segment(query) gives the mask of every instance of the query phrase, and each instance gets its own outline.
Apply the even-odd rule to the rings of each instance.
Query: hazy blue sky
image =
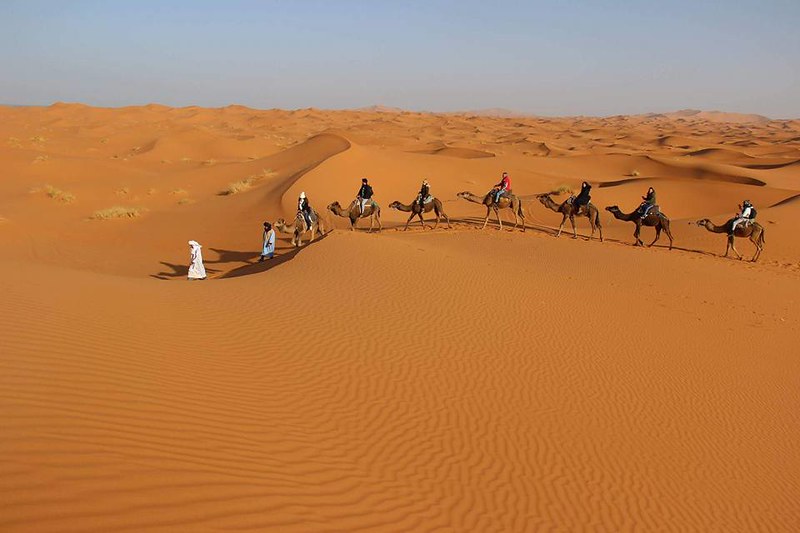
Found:
[[[355,107],[377,104],[436,111],[501,107],[549,115],[638,113],[693,108],[762,113],[777,118],[800,117],[800,0],[658,1],[365,1],[161,1],[141,0],[72,1],[0,0],[0,103],[47,104],[61,100],[108,106],[155,102],[171,105],[221,106],[236,103],[260,108]]]

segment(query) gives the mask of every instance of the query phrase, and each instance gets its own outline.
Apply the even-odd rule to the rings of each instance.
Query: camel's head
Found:
[[[706,226],[709,222],[710,224],[710,220],[705,218],[697,221],[696,224],[699,226]]]
[[[470,197],[471,195],[471,193],[467,191],[458,192],[456,196],[459,198],[466,199]]]
[[[338,201],[335,201],[333,202],[327,206],[327,209],[331,211],[335,211],[337,209],[341,209],[341,206]]]
[[[619,212],[620,212],[619,207],[616,205],[612,205],[614,206],[608,206],[604,209],[612,213]]]
[[[397,209],[402,205],[401,202],[397,201],[394,201],[389,204],[389,208],[393,209]]]
[[[286,223],[284,219],[282,218],[278,218],[275,222],[274,226],[277,227],[285,227],[286,225]]]
[[[536,197],[542,204],[546,204],[549,199],[550,201],[550,193],[543,193],[541,194],[537,194]]]

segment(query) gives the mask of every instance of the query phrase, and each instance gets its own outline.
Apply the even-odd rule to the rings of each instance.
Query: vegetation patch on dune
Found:
[[[178,202],[177,201],[178,205],[184,205],[191,204],[195,202],[193,199],[187,198],[181,198]]]
[[[187,194],[187,190],[183,189],[178,188],[180,189],[175,189],[171,191],[170,190],[170,194],[175,195],[180,195]]]
[[[136,207],[115,206],[112,207],[96,211],[91,215],[90,219],[97,220],[101,220],[125,218],[138,218],[145,210],[144,208]]]
[[[224,196],[236,194],[243,192],[251,188],[256,182],[274,175],[274,172],[270,169],[265,169],[259,174],[253,175],[238,181],[230,183],[224,190],[220,191],[219,195]]]
[[[30,191],[33,194],[44,192],[47,197],[63,203],[71,203],[76,199],[75,195],[69,192],[57,188],[49,184],[42,187],[35,188]]]

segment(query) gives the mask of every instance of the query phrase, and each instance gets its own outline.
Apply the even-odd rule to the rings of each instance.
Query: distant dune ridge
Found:
[[[582,531],[796,531],[800,520],[800,381],[796,346],[800,333],[800,121],[701,111],[607,117],[540,117],[499,109],[454,113],[415,112],[381,106],[355,110],[170,107],[156,104],[109,109],[61,102],[47,107],[0,107],[0,392],[0,531]],[[727,237],[696,225],[703,218],[722,226],[746,198],[756,205],[767,243],[758,263],[723,258]],[[261,263],[262,222],[293,218],[301,191],[334,231],[297,249],[280,233],[275,258]],[[651,248],[633,247],[634,224],[615,219],[605,207],[634,212],[649,186],[656,188],[660,210],[669,217],[676,247],[669,251],[664,238]],[[482,196],[505,170],[525,212],[526,232],[497,229],[494,213],[482,232],[486,208],[456,197],[463,190]],[[559,203],[590,181],[606,242],[591,241],[585,216],[555,239],[562,217],[537,200],[545,192]],[[372,234],[325,209],[333,201],[348,206],[364,176],[373,184],[384,230]],[[413,202],[425,178],[454,227],[425,228],[388,205]],[[188,282],[189,240],[201,242],[208,280]],[[735,245],[749,260],[756,249],[744,238]],[[647,245],[655,238],[652,227],[641,230]]]

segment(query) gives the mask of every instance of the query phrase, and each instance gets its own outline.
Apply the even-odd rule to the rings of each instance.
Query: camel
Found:
[[[717,226],[708,219],[702,219],[696,222],[700,226],[713,233],[727,233],[727,245],[724,257],[727,257],[731,248],[741,261],[743,257],[737,250],[734,245],[734,237],[747,238],[755,245],[756,251],[751,261],[754,262],[758,260],[765,244],[765,230],[758,222],[753,222],[749,224],[738,224],[732,236],[729,232],[734,219],[729,220],[722,226]]]
[[[378,232],[383,228],[380,219],[380,206],[372,200],[365,205],[363,213],[360,212],[358,205],[357,200],[353,200],[346,211],[342,208],[338,201],[336,201],[327,206],[327,209],[334,213],[335,215],[349,219],[353,232],[359,218],[369,218],[370,222],[370,226],[369,233],[373,230],[374,221],[378,222]]]
[[[671,250],[673,246],[673,237],[670,230],[670,222],[667,216],[653,208],[643,220],[638,214],[638,210],[628,214],[621,212],[617,205],[604,208],[608,211],[611,212],[616,219],[627,221],[633,221],[636,226],[634,236],[636,241],[635,246],[643,246],[644,244],[639,237],[642,226],[650,226],[655,227],[656,234],[654,239],[648,246],[652,246],[659,240],[662,229],[666,234],[670,242],[669,249]]]
[[[398,201],[393,201],[388,207],[396,209],[402,212],[409,212],[411,213],[405,225],[404,231],[407,230],[410,222],[415,216],[419,218],[424,230],[425,226],[426,228],[422,214],[427,213],[433,210],[436,216],[436,221],[432,229],[437,227],[441,217],[445,218],[449,230],[451,227],[449,218],[443,210],[442,202],[437,198],[433,197],[431,201],[424,203],[422,209],[416,200],[409,205],[404,204]]]
[[[310,230],[311,234],[309,243],[313,241],[317,230],[321,235],[325,234],[324,225],[318,213],[312,209],[312,224],[310,229],[306,229],[306,224],[302,214],[298,211],[295,219],[291,225],[286,223],[284,219],[280,218],[276,221],[274,226],[277,231],[294,235],[291,240],[293,245],[297,247],[302,245],[302,235]]]
[[[500,209],[510,208],[514,214],[515,222],[514,229],[516,229],[519,223],[519,218],[522,218],[522,231],[525,232],[525,218],[522,201],[517,197],[509,192],[506,196],[501,196],[499,202],[494,203],[494,191],[491,191],[484,196],[479,196],[467,191],[457,193],[458,197],[468,201],[486,206],[486,216],[482,229],[485,229],[492,210],[496,214],[501,231],[502,229],[502,221],[499,214]]]
[[[592,231],[589,240],[594,236],[596,229],[599,229],[600,241],[603,242],[602,228],[599,216],[599,210],[590,202],[582,209],[576,211],[572,203],[563,202],[558,205],[551,197],[551,193],[537,195],[537,197],[544,206],[551,210],[562,214],[562,219],[556,237],[559,237],[561,233],[566,220],[569,218],[573,229],[573,238],[577,238],[574,216],[585,216],[589,219]]]

